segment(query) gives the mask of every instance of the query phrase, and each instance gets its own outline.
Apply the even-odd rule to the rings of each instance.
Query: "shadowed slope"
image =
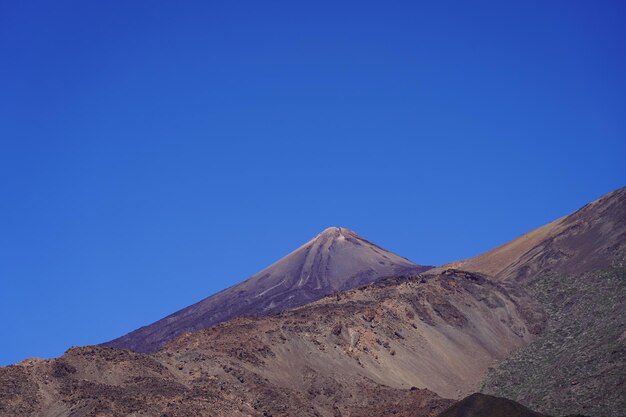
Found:
[[[333,227],[325,230],[300,248],[243,282],[218,293],[158,321],[105,344],[109,346],[143,352],[155,351],[167,341],[186,331],[196,331],[237,316],[266,314],[305,304],[337,291],[353,288],[373,281],[379,278],[404,273],[419,273],[429,268],[416,265],[367,241],[348,229]]]
[[[506,399],[477,393],[469,396],[458,402],[437,417],[548,417],[535,412],[513,401]]]

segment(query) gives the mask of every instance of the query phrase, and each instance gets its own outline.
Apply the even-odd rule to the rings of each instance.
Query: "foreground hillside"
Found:
[[[487,367],[504,358],[513,350],[529,344],[542,327],[543,319],[532,302],[519,288],[497,284],[478,274],[450,270],[438,275],[387,279],[359,289],[324,298],[312,304],[272,316],[236,319],[199,332],[182,335],[154,354],[143,354],[103,347],[72,348],[60,358],[51,360],[31,360],[0,369],[0,415],[57,416],[110,415],[329,416],[377,415],[434,416],[452,403],[440,397],[459,398],[477,389]]]

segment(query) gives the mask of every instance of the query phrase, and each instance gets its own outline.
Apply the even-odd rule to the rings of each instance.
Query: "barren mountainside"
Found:
[[[169,340],[186,331],[196,331],[237,316],[266,314],[305,304],[337,291],[353,288],[373,281],[379,278],[406,273],[418,273],[430,268],[416,265],[408,260],[385,250],[362,238],[352,231],[344,228],[330,227],[296,250],[248,279],[158,321],[105,344],[111,347],[123,348],[141,352],[154,352]]]

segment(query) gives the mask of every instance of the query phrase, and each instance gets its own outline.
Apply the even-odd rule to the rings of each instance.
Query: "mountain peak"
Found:
[[[357,234],[351,230],[341,227],[332,226],[325,229],[316,236],[330,236],[335,237],[343,235],[352,235],[357,236]]]
[[[342,229],[346,229],[341,227],[336,226],[332,226],[323,230],[320,234],[325,234],[332,233],[341,232]]]
[[[237,316],[267,314],[302,305],[319,299],[334,292],[358,287],[381,278],[409,273],[418,273],[430,268],[417,265],[407,259],[394,254],[362,238],[352,231],[341,227],[329,227],[291,253],[244,281],[150,325],[108,343],[109,346],[139,351],[153,351],[182,332],[199,330]]]
[[[365,240],[352,230],[346,228],[333,226],[334,227],[328,227],[318,234],[310,241],[306,244],[316,241],[322,240],[326,241],[345,240],[350,240],[354,241]]]

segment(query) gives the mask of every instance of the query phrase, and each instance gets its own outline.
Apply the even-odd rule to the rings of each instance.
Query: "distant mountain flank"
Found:
[[[242,282],[151,324],[105,344],[110,347],[123,348],[139,352],[152,352],[157,350],[165,343],[183,332],[200,330],[237,316],[269,314],[308,303],[332,293],[358,287],[383,277],[422,272],[432,267],[417,265],[364,239],[351,230],[339,227],[329,227],[302,246],[270,266]]]
[[[446,264],[442,268],[454,268],[483,273],[502,280],[516,280],[524,282],[546,273],[567,273],[574,274],[586,272],[609,266],[616,260],[620,260],[626,252],[626,187],[622,187],[588,204],[571,214],[558,219],[487,252],[473,258]]]

